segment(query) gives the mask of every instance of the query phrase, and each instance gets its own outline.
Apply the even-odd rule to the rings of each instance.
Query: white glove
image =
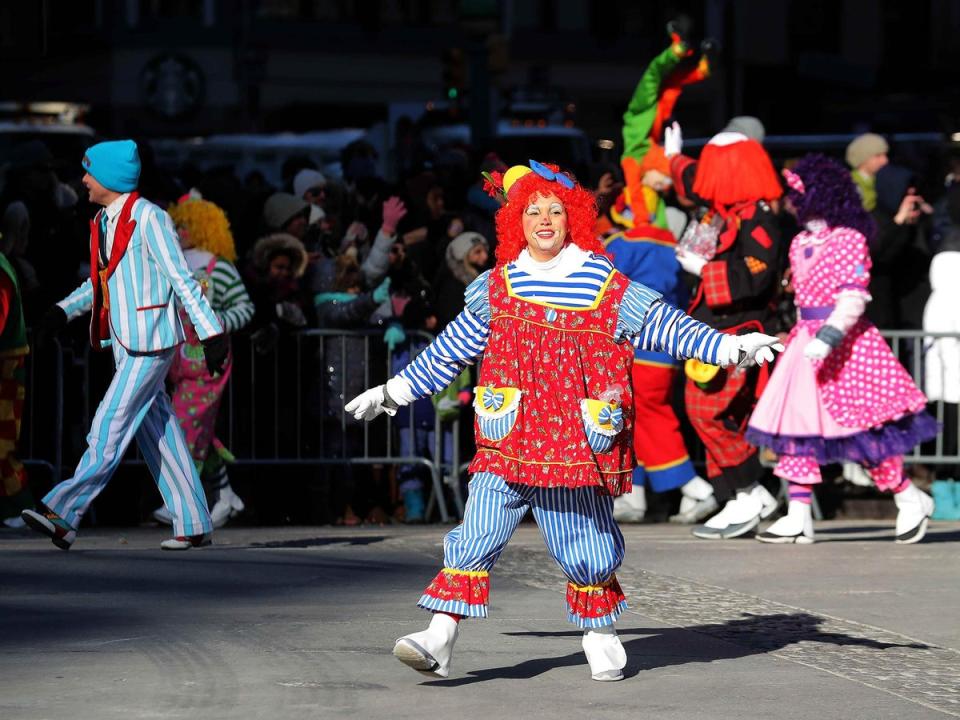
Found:
[[[828,343],[818,338],[813,338],[804,346],[803,351],[804,356],[811,361],[816,360],[822,360],[826,358],[833,349]]]
[[[352,414],[356,420],[372,420],[385,411],[391,417],[395,415],[399,406],[407,406],[416,399],[408,382],[400,377],[393,377],[387,383],[365,391],[348,403],[344,409],[347,413]],[[398,407],[385,407],[385,390]]]
[[[708,262],[706,259],[694,253],[689,253],[678,249],[676,252],[676,258],[681,267],[687,272],[698,277],[702,275],[703,268]]]
[[[365,391],[349,402],[344,408],[347,413],[352,414],[355,419],[369,421],[375,418],[383,412],[387,412],[391,416],[396,413],[396,409],[391,410],[384,407],[384,384]]]
[[[682,153],[683,139],[681,129],[678,123],[675,121],[664,129],[664,137],[663,146],[665,157],[670,158]]]
[[[744,360],[738,365],[745,367],[754,364],[762,365],[766,362],[772,362],[775,356],[775,352],[781,352],[785,349],[779,338],[761,333],[751,333],[733,338],[737,341],[738,350],[742,350],[745,354]]]

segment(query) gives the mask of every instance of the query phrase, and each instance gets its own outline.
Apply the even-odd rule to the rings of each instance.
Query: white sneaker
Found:
[[[218,498],[210,512],[211,518],[214,528],[219,528],[226,524],[228,520],[237,517],[245,508],[243,501],[233,490],[229,485],[220,489]]]
[[[643,521],[645,515],[646,507],[645,488],[641,485],[634,485],[631,492],[620,496],[614,499],[613,510],[613,515],[615,520],[620,523],[639,523]]]
[[[624,679],[622,671],[626,664],[627,655],[613,625],[597,628],[586,629],[583,635],[582,644],[590,669],[592,679],[598,681],[616,681]]]
[[[696,523],[716,512],[719,506],[712,487],[709,483],[698,476],[695,476],[680,488],[682,495],[678,513],[669,517],[669,523],[690,524]]]
[[[779,500],[770,493],[763,485],[758,482],[751,492],[761,503],[760,519],[766,519],[778,509],[779,505]]]
[[[173,519],[171,514],[165,506],[161,506],[152,512],[152,517],[158,522],[162,524],[169,525],[173,525]]]
[[[3,519],[3,525],[8,528],[13,529],[22,529],[26,527],[26,523],[21,517],[17,516],[14,516]]]
[[[160,546],[162,550],[173,551],[184,551],[196,547],[204,547],[212,545],[212,533],[205,533],[201,534],[188,536],[177,536],[162,541]]]
[[[739,537],[754,530],[759,524],[761,511],[763,506],[761,501],[753,493],[753,487],[750,491],[745,490],[738,492],[735,498],[727,502],[723,509],[716,515],[703,524],[693,527],[692,534],[696,537],[703,539],[730,539]]]
[[[435,613],[427,630],[407,635],[398,639],[393,650],[393,655],[400,661],[419,672],[444,678],[448,677],[455,643],[458,637],[459,624],[448,615],[441,613]]]
[[[902,544],[913,544],[922,540],[926,532],[929,517],[933,514],[935,506],[932,498],[912,484],[905,490],[893,496],[898,510],[896,522],[896,542]]]
[[[788,513],[773,524],[767,530],[756,535],[756,539],[761,542],[779,544],[793,543],[800,544],[811,544],[815,541],[812,520],[812,508],[810,504],[795,501],[791,501],[788,506]]]

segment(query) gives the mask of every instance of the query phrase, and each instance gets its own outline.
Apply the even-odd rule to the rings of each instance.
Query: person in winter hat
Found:
[[[189,459],[189,450],[164,385],[178,347],[186,338],[179,311],[182,306],[195,329],[210,374],[222,373],[229,345],[221,323],[184,259],[171,216],[136,193],[140,169],[139,153],[133,140],[98,143],[87,150],[81,162],[86,172],[82,180],[92,203],[104,206],[90,223],[91,277],[47,312],[40,331],[45,335],[58,332],[69,320],[91,312],[90,340],[95,350],[111,348],[117,370],[93,419],[87,447],[72,478],[58,484],[44,497],[40,513],[27,509],[21,514],[25,522],[64,550],[71,548],[84,513],[113,474],[135,436],[173,519],[174,537],[160,543],[164,550],[184,550],[210,543],[212,524],[197,469]]]
[[[446,535],[444,566],[421,595],[418,605],[434,614],[428,629],[399,638],[393,655],[414,669],[447,677],[461,618],[488,616],[489,573],[527,510],[532,510],[550,552],[567,577],[568,619],[583,631],[582,644],[593,680],[621,680],[627,656],[613,626],[627,603],[615,573],[624,555],[623,537],[612,515],[614,497],[630,490],[634,458],[632,450],[633,407],[630,376],[634,345],[690,356],[725,366],[751,360],[768,361],[780,347],[776,339],[762,334],[736,336],[720,334],[662,301],[657,293],[615,271],[595,235],[596,208],[594,195],[557,167],[532,161],[489,176],[487,190],[507,200],[497,214],[497,266],[474,279],[465,292],[465,309],[413,362],[384,384],[361,393],[343,408],[355,418],[369,420],[444,389],[482,356],[474,402],[477,452],[471,464],[470,498],[462,524]]]
[[[309,219],[309,205],[302,199],[289,193],[277,192],[270,196],[265,203],[263,213],[264,222],[268,229],[274,232],[282,232],[302,240],[306,232]]]

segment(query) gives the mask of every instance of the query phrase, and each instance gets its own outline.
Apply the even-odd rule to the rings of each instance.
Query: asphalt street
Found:
[[[181,553],[160,552],[161,529],[85,529],[70,552],[59,551],[39,535],[0,532],[0,717],[4,720],[151,718],[231,719],[343,718],[552,718],[573,714],[593,718],[881,719],[960,718],[960,523],[938,523],[921,546],[895,546],[890,523],[833,522],[820,525],[817,545],[767,546],[748,539],[722,542],[696,541],[681,526],[653,525],[627,527],[628,556],[619,574],[632,606],[617,625],[630,658],[623,683],[592,683],[579,642],[579,631],[565,622],[564,583],[533,525],[523,524],[492,575],[490,619],[464,623],[449,680],[429,679],[400,664],[389,654],[396,637],[423,628],[429,616],[413,604],[440,564],[443,526],[370,528],[241,528],[218,531],[215,546]]]

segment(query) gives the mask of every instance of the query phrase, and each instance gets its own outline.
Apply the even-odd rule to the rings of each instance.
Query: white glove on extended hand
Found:
[[[384,384],[365,391],[349,402],[344,408],[347,413],[352,414],[355,419],[369,421],[379,416],[382,412],[386,412],[391,416],[395,414],[396,410],[391,411],[383,407],[384,399]]]
[[[775,352],[780,352],[784,350],[784,346],[778,338],[761,333],[750,333],[742,336],[727,336],[730,342],[725,342],[724,353],[726,357],[722,359],[721,365],[726,366],[736,364],[741,367],[746,367],[755,364],[761,365],[774,359]],[[742,350],[745,356],[742,361],[737,364]]]
[[[397,408],[384,406],[385,399],[384,388],[398,406],[406,406],[416,399],[407,381],[395,376],[385,384],[366,390],[348,403],[344,408],[346,412],[353,415],[356,420],[363,420],[370,421],[385,411],[390,416],[395,416]]]
[[[679,124],[675,121],[664,129],[664,137],[663,146],[665,157],[670,158],[682,153],[683,140],[682,133]]]
[[[703,268],[708,262],[706,259],[694,253],[690,253],[679,250],[676,253],[677,261],[685,271],[698,277],[702,275]]]
[[[816,360],[822,360],[826,358],[833,349],[828,343],[818,338],[813,338],[804,346],[803,351],[804,356],[811,361]]]

